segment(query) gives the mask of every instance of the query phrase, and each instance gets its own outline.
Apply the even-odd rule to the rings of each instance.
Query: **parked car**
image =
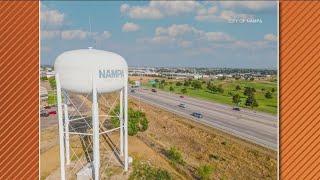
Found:
[[[202,118],[204,116],[200,113],[198,112],[194,112],[193,111],[192,116],[199,118]]]
[[[48,117],[49,115],[48,111],[47,110],[43,108],[43,109],[40,110],[40,116],[43,117]]]
[[[184,98],[185,97],[181,95],[180,98]]]
[[[153,92],[157,92],[157,90],[155,89],[150,90]]]
[[[238,107],[233,107],[233,110],[238,111],[240,111],[240,108]]]
[[[54,109],[53,111],[49,111],[48,114],[51,115],[55,115],[57,113]]]
[[[182,108],[186,108],[186,104],[180,103],[182,104],[177,105]]]
[[[133,89],[131,89],[131,93],[135,93],[135,90]]]

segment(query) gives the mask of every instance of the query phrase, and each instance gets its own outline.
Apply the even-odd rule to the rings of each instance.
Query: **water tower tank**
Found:
[[[128,67],[126,61],[120,55],[110,52],[100,50],[90,49],[82,49],[78,50],[74,50],[65,52],[58,56],[56,60],[54,65],[55,71],[59,76],[61,88],[74,92],[83,93],[88,93],[92,92],[93,78],[95,81],[97,91],[101,93],[105,93],[120,90],[124,86],[127,81],[128,75]]]

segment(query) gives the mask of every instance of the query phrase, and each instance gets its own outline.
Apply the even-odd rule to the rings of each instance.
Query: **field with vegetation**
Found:
[[[166,91],[180,94],[184,94],[193,97],[200,98],[211,101],[240,107],[253,109],[259,111],[265,112],[273,114],[277,114],[277,83],[275,80],[271,81],[263,80],[253,80],[255,79],[247,80],[224,79],[206,80],[179,80],[179,81],[167,79],[155,79],[154,83],[148,83],[150,82],[143,83],[143,87],[144,86],[152,88],[157,88]]]

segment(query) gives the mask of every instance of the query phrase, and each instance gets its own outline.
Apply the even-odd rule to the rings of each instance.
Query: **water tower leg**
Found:
[[[124,160],[125,167],[125,171],[128,171],[128,87],[126,82],[124,89],[124,151],[125,159],[124,157],[125,161]]]
[[[92,110],[92,114],[93,132],[93,161],[94,173],[93,171],[94,176],[94,180],[99,180],[99,173],[100,159],[99,140],[99,119],[98,115],[99,115],[98,109],[97,92],[94,80],[93,83],[93,89]]]
[[[66,164],[69,165],[70,163],[70,152],[69,135],[69,123],[68,106],[68,102],[66,92],[64,92],[64,115],[65,119],[64,117],[65,127],[65,147],[66,155],[65,153],[66,157]]]
[[[120,156],[123,156],[123,87],[120,92],[120,109],[119,113],[120,129]]]
[[[64,137],[64,127],[62,113],[62,105],[61,92],[61,88],[60,83],[59,76],[60,75],[56,74],[56,79],[57,97],[58,117],[59,129],[59,136],[60,154],[60,172],[61,180],[65,180],[65,162]]]

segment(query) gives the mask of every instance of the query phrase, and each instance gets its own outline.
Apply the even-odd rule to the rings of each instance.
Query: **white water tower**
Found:
[[[100,156],[100,150],[99,143],[100,135],[119,129],[120,133],[120,148],[120,155],[124,157],[123,167],[126,172],[128,169],[128,133],[127,129],[128,113],[127,114],[128,104],[127,86],[128,80],[128,67],[126,62],[120,55],[110,52],[90,48],[86,49],[74,50],[65,52],[58,56],[55,62],[54,67],[56,74],[57,100],[58,111],[60,150],[61,180],[66,179],[65,166],[66,164],[70,164],[70,151],[69,134],[78,134],[92,136],[93,161],[91,162],[93,171],[93,176],[95,180],[99,180]],[[92,133],[74,132],[69,132],[69,122],[79,120],[82,118],[73,119],[69,119],[68,111],[67,94],[66,92],[72,92],[92,95]],[[121,125],[117,128],[109,129],[103,133],[100,130],[98,95],[100,93],[105,93],[116,92],[120,90],[120,112],[118,117]],[[62,103],[62,91],[64,96],[65,101]]]

